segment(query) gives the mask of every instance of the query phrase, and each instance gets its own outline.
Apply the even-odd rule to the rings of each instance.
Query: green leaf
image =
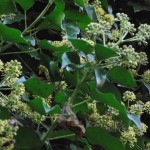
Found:
[[[114,82],[119,84],[125,86],[132,88],[136,87],[137,85],[132,75],[129,71],[122,67],[118,66],[116,67],[115,67],[109,70],[108,73],[108,78]]]
[[[64,12],[62,11],[61,11],[54,9],[44,20],[39,26],[38,28],[41,29],[51,28],[57,30],[61,30],[62,26],[62,22],[65,16]]]
[[[91,53],[93,49],[94,49],[92,45],[91,45],[87,42],[81,39],[69,39],[69,40],[75,49],[80,50],[78,51],[82,51],[86,54],[87,54]]]
[[[88,127],[86,130],[86,136],[90,142],[91,143],[94,145],[98,145],[102,146],[105,150],[125,150],[124,146],[120,140],[110,134],[105,130],[101,128],[97,127]]]
[[[80,27],[81,30],[85,30],[85,29],[92,20],[91,19],[87,14],[73,10],[66,10],[65,13],[65,17],[68,19],[76,21],[78,22],[76,22],[78,27]]]
[[[74,10],[66,10],[65,13],[65,17],[71,20],[73,20],[85,22],[88,24],[92,21],[88,15]]]
[[[95,54],[97,59],[100,60],[107,59],[113,57],[119,56],[113,49],[106,47],[100,44],[96,44],[95,47]]]
[[[20,21],[24,20],[24,15],[23,15],[19,13],[20,14],[16,14],[13,19],[9,16],[6,16],[2,22],[2,23],[6,25],[7,24],[12,24],[16,22],[20,22]]]
[[[101,4],[104,9],[107,9],[108,7],[108,1],[106,0],[101,0]]]
[[[0,118],[1,120],[10,119],[10,117],[11,117],[9,112],[7,108],[0,106]]]
[[[107,78],[106,73],[104,70],[97,68],[94,69],[96,82],[97,83],[97,87],[102,87],[104,84],[106,80],[106,76]]]
[[[75,4],[81,8],[85,7],[84,6],[84,1],[82,0],[74,0]]]
[[[18,43],[22,43],[27,44],[27,42],[22,36],[21,32],[19,30],[12,28],[6,26],[0,23],[0,38],[1,38],[6,41],[11,42]]]
[[[63,54],[62,57],[62,68],[64,68],[69,65],[75,65],[80,63],[80,59],[79,55],[75,52],[67,52]]]
[[[21,150],[41,150],[42,145],[43,145],[40,139],[40,138],[36,132],[33,132],[35,131],[31,128],[27,127],[19,127],[19,131],[18,129],[17,134],[15,138],[15,149],[19,150],[23,149]]]
[[[55,5],[55,10],[60,11],[64,11],[65,7],[65,3],[64,0],[54,0],[54,2],[56,6]]]
[[[40,98],[36,98],[34,99],[29,102],[29,106],[35,111],[41,114],[42,115],[50,114],[54,114],[55,113],[56,114],[57,112],[57,114],[61,112],[60,107],[57,105],[56,105],[53,107],[48,107],[44,101],[44,100]]]
[[[27,90],[33,94],[34,95],[36,95],[44,98],[48,98],[51,93],[52,95],[52,93],[55,89],[55,88],[52,84],[48,84],[43,82],[39,79],[35,77],[31,78],[24,82],[24,84]]]
[[[124,123],[126,127],[127,127],[129,123],[129,120],[127,116],[127,112],[125,106],[118,101],[116,100],[115,96],[111,93],[104,93],[100,92],[97,90],[93,91],[91,94],[91,98],[94,100],[101,102],[110,106],[118,110],[119,112],[119,117],[118,115],[119,119],[121,119]]]
[[[128,118],[134,122],[139,129],[141,129],[141,123],[140,116],[136,115],[128,114]]]
[[[0,15],[14,13],[16,12],[16,7],[14,1],[15,0],[0,0]]]
[[[62,78],[59,72],[58,63],[54,61],[50,61],[49,64],[50,77],[52,82],[59,81],[62,79]]]
[[[77,38],[77,36],[80,32],[80,30],[78,26],[77,25],[76,21],[64,20],[63,19],[62,25],[62,29],[65,31],[66,35],[62,38],[68,39],[68,38],[72,39]]]
[[[47,106],[45,104],[43,99],[39,98],[36,98],[30,101],[29,102],[29,106],[35,111],[41,114],[41,115],[45,115],[47,113],[46,110]]]
[[[77,78],[78,78],[77,72],[70,72],[66,70],[66,67],[63,71],[65,80],[69,85],[76,86],[77,82]]]
[[[35,1],[36,0],[15,0],[15,2],[19,4],[23,9],[27,11],[29,9],[34,5]]]
[[[104,93],[110,93],[114,94],[114,95],[119,102],[121,102],[122,97],[120,92],[118,88],[113,84],[108,82],[104,82],[106,83],[102,86],[104,87],[98,88],[98,90]]]
[[[66,91],[61,91],[57,93],[54,100],[55,100],[56,104],[57,103],[63,104],[68,101],[68,97],[69,98],[65,92]]]
[[[88,15],[92,20],[92,21],[97,22],[98,18],[97,20],[97,17],[94,7],[89,5],[90,6],[86,6],[85,9]]]

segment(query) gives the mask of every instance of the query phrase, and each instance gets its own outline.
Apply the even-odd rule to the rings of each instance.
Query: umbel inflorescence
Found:
[[[140,45],[143,44],[147,44],[147,42],[150,38],[150,26],[146,24],[142,24],[136,29],[134,24],[130,22],[130,18],[126,14],[122,13],[118,13],[114,16],[106,13],[101,6],[101,3],[97,0],[90,4],[88,0],[84,0],[85,4],[94,7],[97,19],[95,22],[91,22],[82,33],[84,38],[78,38],[81,40],[85,41],[90,44],[93,48],[92,55],[95,56],[94,49],[94,45],[97,43],[103,44],[106,47],[111,48],[119,55],[105,60],[101,62],[97,62],[94,60],[94,64],[101,66],[107,70],[108,70],[115,66],[121,66],[125,68],[130,71],[133,76],[139,76],[139,72],[140,66],[148,64],[148,60],[147,56],[145,52],[137,52],[131,43],[136,42]],[[0,88],[6,87],[10,87],[10,92],[7,96],[2,92],[0,92],[0,106],[6,107],[12,114],[14,113],[19,116],[23,118],[27,118],[34,123],[40,123],[46,118],[35,111],[34,111],[24,102],[22,100],[22,96],[26,91],[23,83],[18,83],[16,82],[22,73],[22,68],[21,63],[16,60],[12,60],[9,62],[4,63],[0,59],[0,72],[2,76],[0,86]],[[88,109],[87,118],[88,124],[93,126],[97,126],[103,128],[109,132],[113,134],[117,133],[117,135],[120,139],[124,145],[128,145],[132,148],[137,144],[139,136],[143,136],[146,131],[148,127],[142,122],[139,129],[135,124],[131,123],[128,128],[125,128],[123,123],[118,119],[119,111],[107,105],[106,104],[102,113],[97,108],[97,102],[93,101],[94,102],[87,102]],[[133,115],[140,117],[144,112],[150,114],[150,102],[144,102],[137,98],[136,94],[132,91],[126,90],[122,95],[122,105],[124,105],[127,110],[127,113]],[[5,120],[0,122],[0,132],[5,136],[3,137],[0,136],[0,148],[8,139],[13,141],[13,137],[15,136],[19,126],[14,126],[10,124],[10,120]],[[61,41],[54,41],[49,44],[57,48],[62,46],[66,47],[71,48],[75,51],[74,47],[69,40],[65,39]],[[47,81],[50,81],[50,77],[49,70],[45,66],[41,65],[39,67],[40,73],[44,73],[46,77]],[[140,76],[142,81],[150,83],[150,70],[147,70]],[[90,58],[86,58],[79,54],[81,62],[83,64],[89,61],[91,62]],[[146,145],[146,150],[149,149],[150,145],[148,142]],[[66,85],[61,89],[66,90],[67,86]],[[13,144],[8,148],[13,150]]]
[[[22,116],[22,117],[29,118],[35,122],[39,122],[44,119],[40,114],[34,111],[25,103],[21,100],[21,96],[25,93],[25,88],[23,83],[16,83],[17,80],[22,73],[22,68],[21,63],[16,60],[12,60],[9,62],[3,63],[0,59],[0,71],[2,74],[2,80],[0,86],[1,88],[6,86],[10,87],[11,91],[9,95],[4,95],[1,91],[0,94],[0,106],[6,107],[7,108],[13,112],[14,112]]]

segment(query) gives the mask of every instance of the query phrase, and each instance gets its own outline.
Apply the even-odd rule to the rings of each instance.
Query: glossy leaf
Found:
[[[50,75],[51,79],[52,82],[56,81],[60,81],[62,78],[59,72],[58,63],[54,61],[51,61],[49,64]]]
[[[63,71],[65,80],[68,84],[72,86],[76,86],[77,82],[77,77],[78,77],[76,72],[70,72],[65,69]]]
[[[82,0],[74,0],[75,4],[81,8],[85,7],[84,6],[84,1]]]
[[[15,0],[0,0],[0,15],[6,14],[5,15],[7,14],[14,13],[16,12],[16,7],[14,1]]]
[[[97,59],[99,60],[108,59],[109,58],[118,56],[118,54],[112,49],[104,46],[100,44],[96,44],[95,47],[95,54]]]
[[[122,97],[120,92],[118,88],[113,84],[108,82],[104,82],[106,83],[102,86],[104,87],[98,88],[99,90],[100,91],[104,93],[110,93],[114,94],[115,98],[120,102],[121,102]]]
[[[117,138],[111,135],[110,133],[103,129],[98,127],[88,127],[86,130],[86,134],[85,132],[87,139],[88,137],[89,142],[95,145],[99,145],[103,147],[106,150],[125,150],[124,146],[121,141]]]
[[[80,63],[80,59],[78,54],[75,52],[67,52],[63,54],[62,57],[62,68],[66,68],[65,67],[72,64],[73,65],[79,64]]]
[[[85,7],[85,9],[88,15],[93,21],[97,22],[97,16],[95,10],[93,6],[88,5],[88,6]]]
[[[129,71],[122,67],[118,66],[119,67],[115,67],[109,70],[108,73],[108,78],[114,82],[127,87],[133,88],[137,86],[137,85],[133,77]]]
[[[102,87],[104,84],[106,80],[106,76],[107,78],[106,73],[105,71],[101,69],[96,68],[94,69],[95,75],[95,76],[97,87]]]
[[[57,105],[56,105],[52,107],[48,107],[45,103],[43,99],[39,98],[36,98],[34,99],[29,102],[29,106],[35,111],[41,114],[42,115],[51,114],[55,114],[53,113],[57,114],[60,113],[60,107]]]
[[[20,149],[27,150],[31,150],[35,149],[37,150],[41,150],[42,144],[42,143],[39,136],[38,135],[32,128],[26,127],[19,127],[19,129],[15,138],[16,142],[15,143],[15,149],[19,150]]]
[[[69,39],[69,40],[75,49],[80,50],[78,51],[82,51],[86,54],[91,53],[93,49],[94,49],[92,45],[91,45],[87,42],[81,39]]]
[[[48,98],[48,97],[55,89],[55,88],[52,84],[48,84],[43,82],[39,79],[35,77],[33,78],[28,79],[26,82],[24,82],[26,89],[34,95],[40,96],[44,98]]]
[[[54,0],[54,2],[56,6],[55,5],[55,10],[64,11],[65,7],[65,4],[64,0]]]
[[[111,93],[104,93],[100,92],[97,90],[96,90],[91,93],[91,97],[92,99],[97,101],[100,102],[101,102],[110,106],[118,110],[119,112],[119,117],[124,123],[126,127],[129,125],[129,120],[127,116],[127,112],[125,106],[116,100],[115,96]]]
[[[128,118],[133,121],[138,128],[141,129],[141,123],[140,116],[129,114],[128,113]]]
[[[74,38],[72,39],[77,38],[77,36],[80,32],[80,30],[78,26],[77,25],[76,21],[64,20],[63,20],[62,24],[62,28],[65,32],[66,34],[63,38],[67,39],[70,38]]]
[[[11,28],[4,25],[0,23],[0,37],[4,40],[10,42],[18,43],[22,43],[27,44],[27,42],[23,37],[20,31],[14,28]]]
[[[15,0],[15,2],[19,4],[24,10],[28,10],[29,9],[34,5],[35,1],[36,0]]]

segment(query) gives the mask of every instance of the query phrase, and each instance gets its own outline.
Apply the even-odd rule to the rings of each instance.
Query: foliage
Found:
[[[0,62],[0,71],[1,75],[0,86],[0,149],[5,150],[18,149],[29,150],[69,149],[74,150],[78,149],[91,150],[101,149],[112,150],[146,150],[150,149],[150,138],[147,134],[149,124],[143,121],[142,117],[150,115],[150,103],[149,99],[150,83],[150,69],[142,70],[148,66],[148,57],[147,52],[143,49],[147,45],[150,38],[150,25],[144,23],[137,24],[131,23],[129,16],[124,13],[118,13],[111,14],[109,5],[115,8],[114,4],[105,0],[96,0],[92,1],[84,0],[76,0],[72,1],[62,0],[51,0],[47,1],[33,0],[0,0],[0,53],[1,57]],[[133,8],[135,13],[140,11],[138,5],[143,5],[142,10],[149,11],[149,7],[139,2],[129,1],[128,6]],[[36,10],[41,7],[42,9]]]

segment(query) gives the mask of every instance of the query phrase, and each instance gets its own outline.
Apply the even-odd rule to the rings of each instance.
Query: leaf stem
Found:
[[[25,30],[27,27],[27,13],[25,9],[24,13],[25,25]]]
[[[92,99],[88,99],[86,100],[85,100],[81,102],[75,104],[71,107],[75,107],[85,103],[91,100]]]
[[[57,119],[55,119],[52,123],[50,127],[45,134],[41,137],[41,141],[43,141],[44,142],[47,138],[53,131],[57,124]]]
[[[1,55],[8,55],[19,54],[30,53],[40,50],[39,48],[31,50],[30,50],[18,52],[12,52],[4,53],[0,54]]]
[[[72,105],[75,98],[83,82],[84,82],[88,75],[91,69],[92,68],[88,68],[85,72],[81,80],[79,81],[78,82],[75,89],[72,94],[70,98],[69,96],[68,103],[68,104]]]
[[[55,140],[63,138],[75,136],[75,133],[71,134],[62,136],[54,137],[55,138],[50,138],[50,140]]]

